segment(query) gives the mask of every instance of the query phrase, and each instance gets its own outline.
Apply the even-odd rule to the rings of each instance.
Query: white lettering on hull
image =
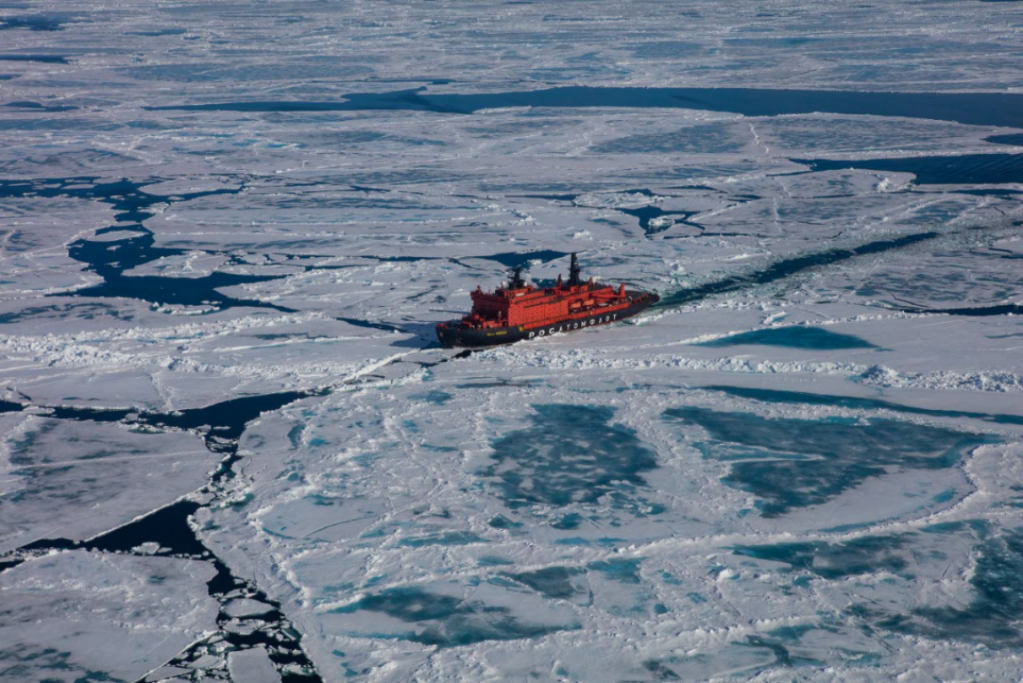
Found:
[[[594,319],[590,319],[567,324],[563,324],[545,329],[534,330],[530,330],[527,338],[532,339],[537,336],[541,337],[553,334],[567,330],[571,331],[583,327],[608,323],[617,320],[617,313],[612,313]]]

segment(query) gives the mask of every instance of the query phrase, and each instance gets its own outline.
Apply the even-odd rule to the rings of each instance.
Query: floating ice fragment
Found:
[[[260,646],[245,650],[228,653],[228,668],[232,680],[241,683],[278,683],[281,679],[269,657],[265,648]]]

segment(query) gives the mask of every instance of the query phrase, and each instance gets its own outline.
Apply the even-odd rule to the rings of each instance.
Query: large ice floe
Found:
[[[459,3],[39,2],[0,6],[0,681],[314,681],[1017,680],[1023,655],[1023,103],[1019,2],[943,2]],[[554,282],[573,252],[597,280],[658,292],[660,304],[633,321],[474,353],[439,348],[433,326],[464,314],[471,290],[496,286],[518,265],[534,283]]]

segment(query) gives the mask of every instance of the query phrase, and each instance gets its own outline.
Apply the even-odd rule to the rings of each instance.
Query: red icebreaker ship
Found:
[[[472,312],[460,320],[437,324],[438,339],[444,347],[479,347],[504,344],[616,322],[638,314],[660,299],[656,294],[626,289],[623,283],[618,288],[589,281],[582,283],[576,254],[572,253],[568,283],[563,283],[560,275],[556,286],[540,289],[526,285],[521,277],[521,268],[514,269],[513,276],[506,287],[496,289],[493,293],[482,291],[479,287],[471,293],[473,304]]]

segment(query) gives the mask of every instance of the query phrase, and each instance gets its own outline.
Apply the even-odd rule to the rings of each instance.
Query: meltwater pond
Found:
[[[899,573],[907,570],[912,565],[906,556],[912,557],[911,533],[891,536],[867,536],[841,542],[813,541],[754,546],[738,546],[732,549],[737,555],[786,564],[794,571],[805,571],[826,579],[843,579],[848,577],[881,572]]]
[[[427,645],[450,647],[495,640],[512,640],[541,637],[558,631],[578,628],[577,624],[563,620],[568,616],[565,611],[545,609],[539,598],[532,599],[496,586],[487,586],[469,598],[414,586],[387,589],[365,597],[349,605],[334,610],[341,628],[364,637],[407,640]],[[485,602],[479,598],[479,594],[488,594],[498,602]],[[529,613],[529,606],[534,609],[530,619],[516,612]],[[546,623],[538,623],[534,618],[547,615]],[[516,603],[514,608],[508,601]]]
[[[945,580],[952,562],[967,561],[969,587],[966,595],[946,605],[947,599],[932,596],[914,605],[912,601],[902,604],[885,601],[862,602],[863,589],[856,590],[846,597],[854,604],[845,610],[847,615],[883,630],[941,639],[979,643],[992,647],[1019,647],[1023,642],[1023,632],[1018,619],[1023,601],[1023,528],[998,529],[978,520],[926,526],[918,530],[890,535],[872,535],[838,541],[812,541],[733,547],[732,552],[739,556],[767,562],[765,569],[832,582],[857,577],[865,584],[899,581],[921,583],[935,579]],[[844,590],[837,584],[829,584],[833,589]]]
[[[639,440],[633,430],[611,422],[615,410],[609,407],[556,404],[534,406],[537,412],[531,417],[533,424],[525,429],[508,434],[493,444],[493,464],[483,469],[480,474],[494,481],[503,499],[513,509],[534,505],[566,506],[572,503],[595,503],[607,495],[616,507],[628,509],[649,508],[636,491],[648,485],[642,474],[657,467],[656,454]]]
[[[585,572],[581,567],[550,566],[531,571],[515,573],[506,573],[505,576],[538,592],[545,597],[551,599],[569,599],[587,595],[588,587],[584,579]]]
[[[975,550],[977,558],[970,582],[973,593],[972,599],[964,606],[918,607],[907,615],[894,615],[877,622],[884,628],[928,637],[973,641],[996,647],[1020,647],[1023,643],[1023,629],[1020,622],[1020,615],[1023,611],[1023,526],[1003,532],[979,544]],[[863,612],[870,614],[870,607],[864,607]]]
[[[721,412],[695,407],[667,409],[662,415],[666,420],[702,427],[710,439],[697,444],[706,457],[730,463],[730,472],[721,480],[729,486],[755,494],[762,517],[779,517],[796,509],[826,503],[870,479],[912,470],[939,470],[953,467],[969,449],[992,441],[988,438],[936,427],[879,419],[856,423],[828,420],[770,419],[750,413]]]
[[[856,336],[832,332],[824,328],[800,326],[788,326],[756,330],[724,337],[696,344],[700,346],[723,347],[748,344],[774,346],[816,350],[861,349],[878,348],[873,344]]]

